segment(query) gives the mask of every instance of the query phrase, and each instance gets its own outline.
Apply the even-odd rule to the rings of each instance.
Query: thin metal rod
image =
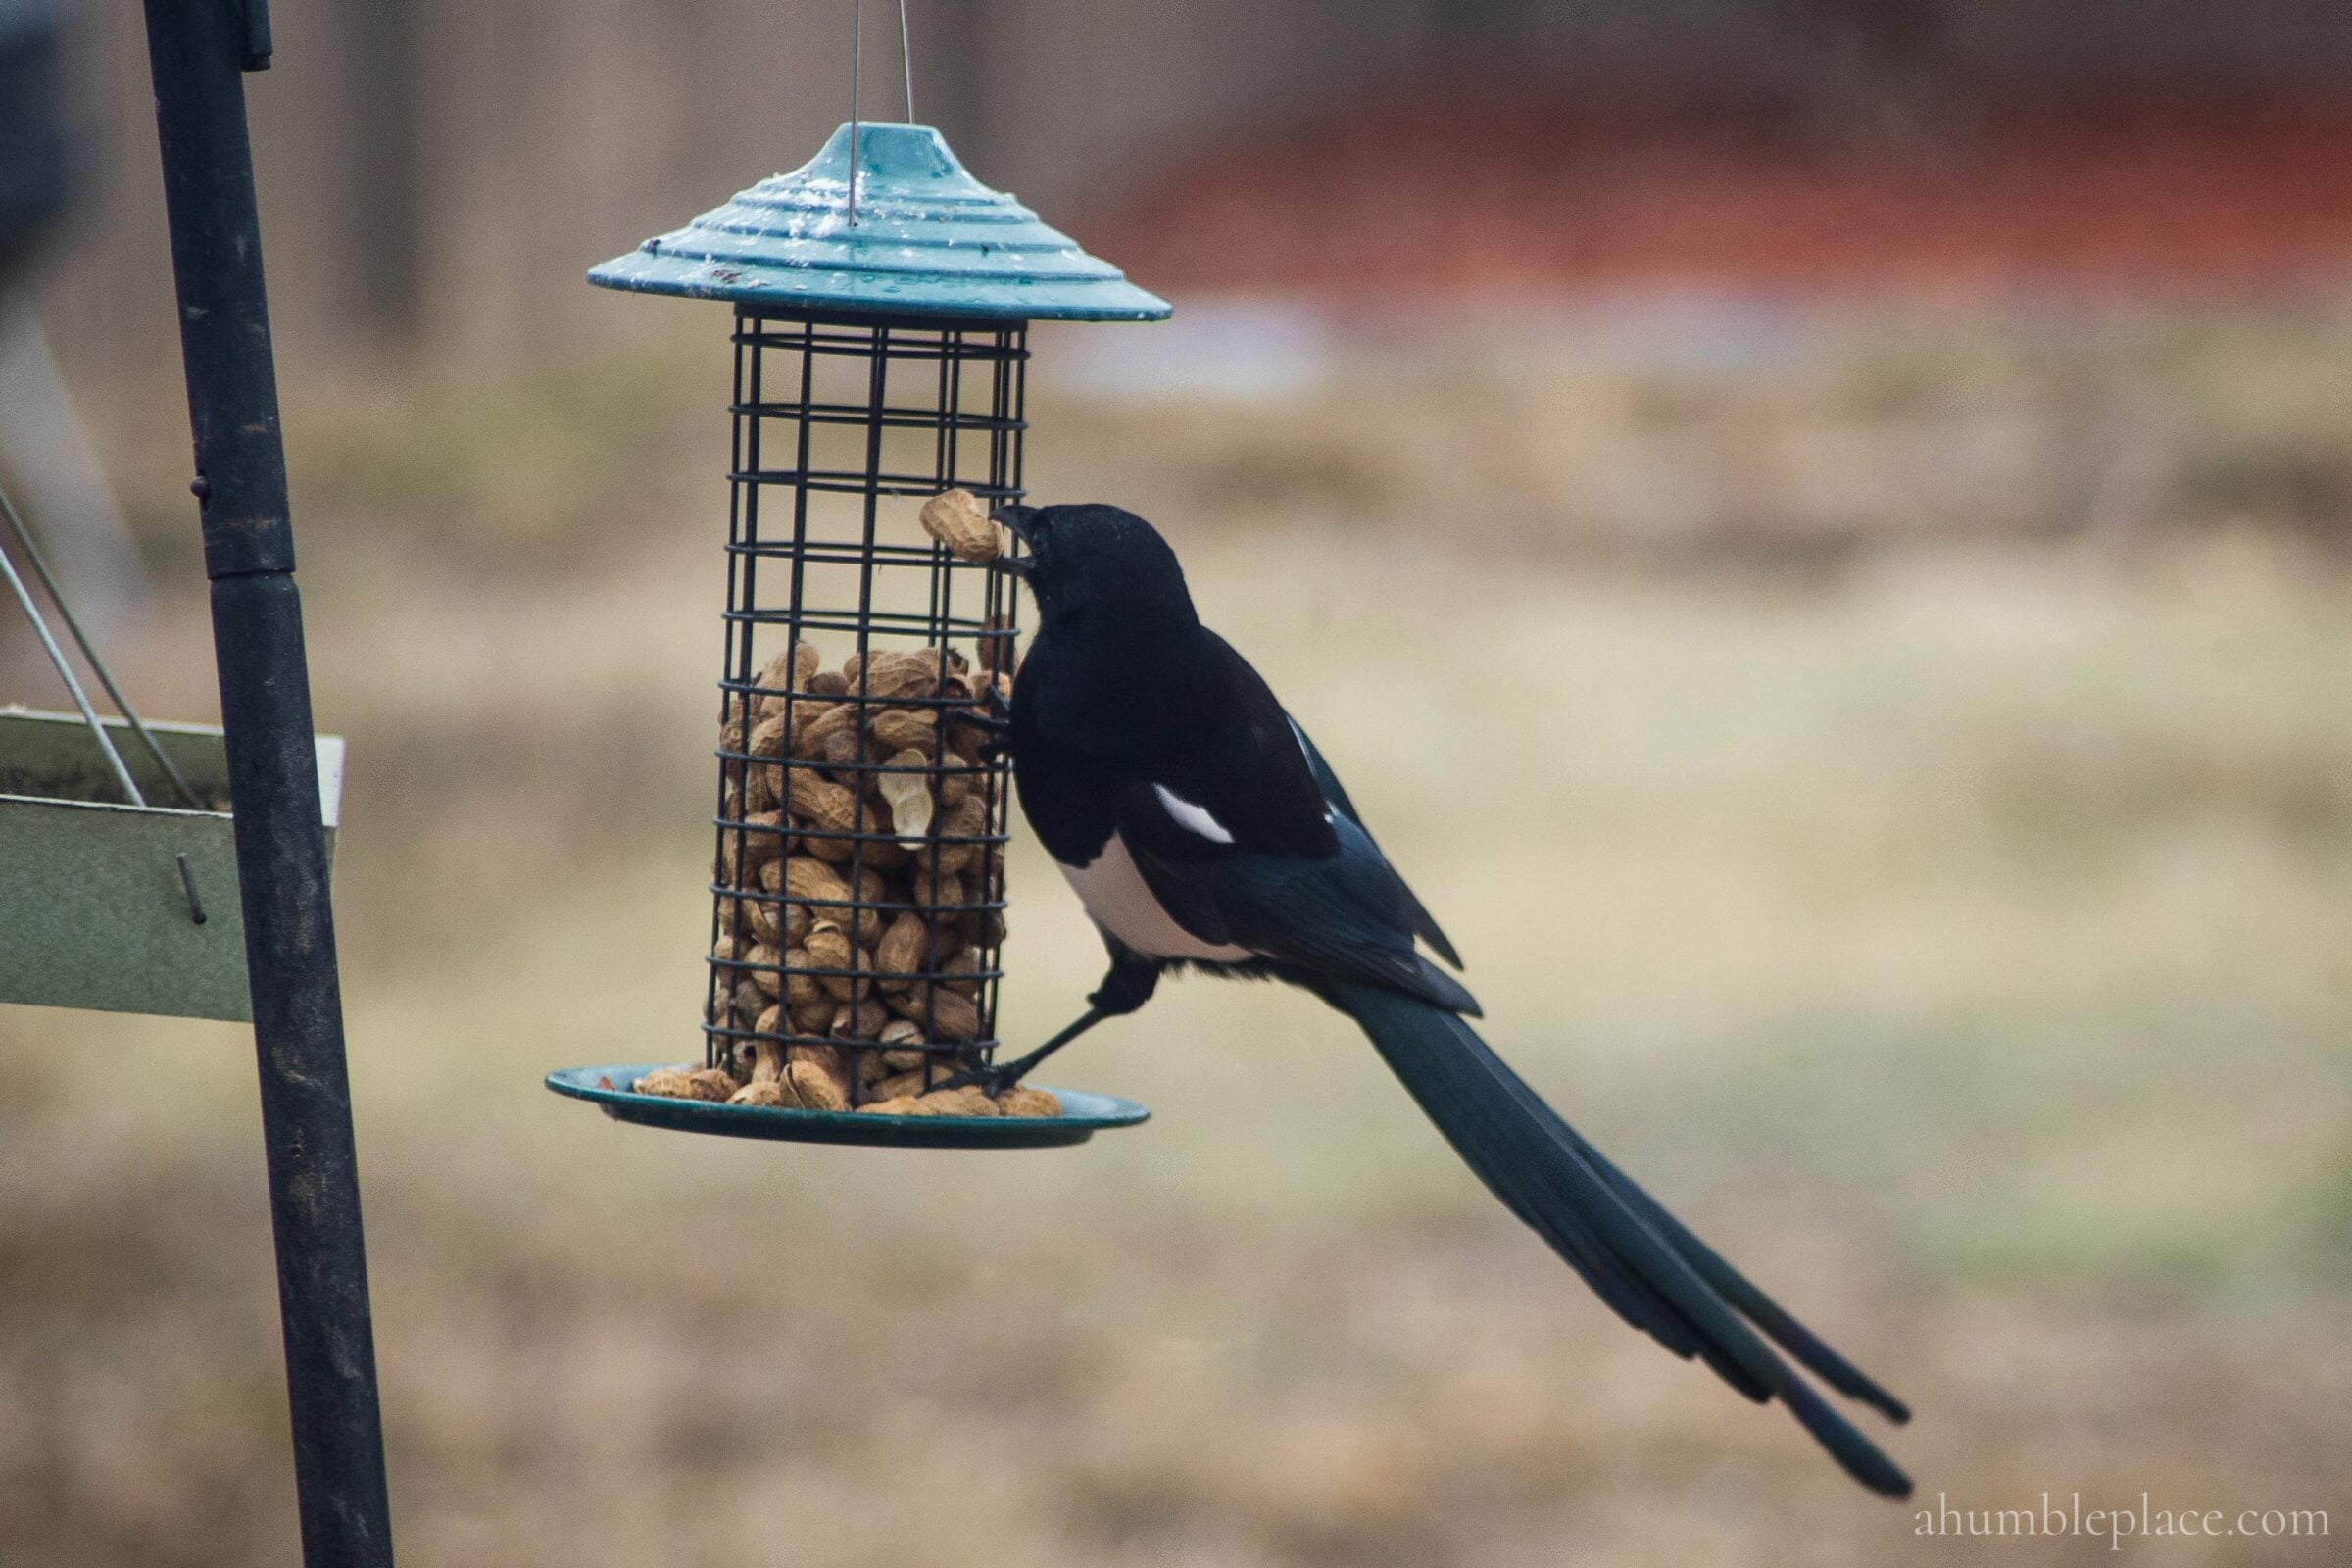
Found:
[[[278,1281],[302,1549],[308,1568],[390,1568],[393,1558],[363,1230],[318,767],[242,79],[250,15],[244,0],[144,0],[196,470],[228,770]]]
[[[857,218],[857,200],[859,165],[860,101],[862,24],[862,0],[853,0],[854,30],[853,37],[852,101],[849,184],[846,222],[854,227]]]
[[[7,552],[0,549],[0,568],[55,668],[99,746],[120,784],[134,806],[143,807],[146,803],[87,697]]]
[[[85,660],[120,711],[189,808],[201,809],[203,805],[174,762],[161,747],[128,703],[79,622],[19,513],[4,489],[0,489],[0,510],[44,589],[61,615]]]
[[[903,79],[905,87],[906,120],[908,124],[916,123],[912,88],[910,32],[908,23],[907,0],[899,0],[898,9],[902,41]]]
[[[194,880],[193,874],[186,853],[180,853],[175,856],[176,865],[190,912],[191,922],[200,926],[207,923],[208,917]]]

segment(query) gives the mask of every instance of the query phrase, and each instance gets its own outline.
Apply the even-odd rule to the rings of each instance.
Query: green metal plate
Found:
[[[1051,1090],[1062,1102],[1063,1114],[1053,1117],[900,1116],[740,1105],[637,1094],[622,1087],[662,1065],[692,1067],[700,1063],[655,1063],[578,1067],[550,1073],[544,1082],[555,1093],[599,1103],[614,1119],[673,1130],[758,1139],[899,1148],[994,1149],[1068,1146],[1088,1141],[1097,1130],[1137,1125],[1150,1116],[1144,1105],[1109,1096],[1057,1088]]]
[[[232,820],[227,812],[122,804],[97,742],[77,714],[0,709],[0,1002],[245,1021],[251,1017]],[[201,796],[225,798],[228,772],[220,729],[150,721],[148,728]],[[150,803],[177,803],[169,780],[121,719],[107,719],[108,734]],[[342,741],[322,735],[318,744],[322,811],[331,865],[339,804]],[[194,921],[176,863],[184,854],[207,919]]]

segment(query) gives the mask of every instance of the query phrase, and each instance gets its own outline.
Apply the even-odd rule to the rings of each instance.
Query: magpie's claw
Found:
[[[935,1085],[933,1092],[968,1087],[979,1087],[992,1101],[1016,1085],[1027,1063],[1015,1063],[1004,1065],[983,1065],[959,1072]]]
[[[987,710],[976,709],[955,714],[955,722],[998,736],[1007,733],[1010,725],[1009,714],[1002,706],[1002,701],[992,694]]]

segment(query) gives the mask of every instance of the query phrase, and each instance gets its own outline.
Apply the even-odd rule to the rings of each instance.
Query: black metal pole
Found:
[[[392,1553],[360,1204],[318,776],[241,71],[267,63],[266,0],[145,0],[185,369],[232,801],[275,1242],[304,1559],[309,1568],[390,1568]]]

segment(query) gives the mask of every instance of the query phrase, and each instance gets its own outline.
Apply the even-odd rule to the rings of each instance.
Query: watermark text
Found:
[[[2327,1538],[2331,1532],[2327,1509],[2169,1507],[2155,1503],[2144,1491],[2134,1506],[2087,1506],[2079,1492],[2060,1498],[2044,1492],[2034,1506],[1996,1508],[1960,1506],[1938,1492],[1935,1505],[1916,1509],[1914,1535],[1925,1537],[2074,1537],[2106,1539],[2111,1550],[2120,1550],[2124,1540],[2139,1537],[2198,1537]]]

